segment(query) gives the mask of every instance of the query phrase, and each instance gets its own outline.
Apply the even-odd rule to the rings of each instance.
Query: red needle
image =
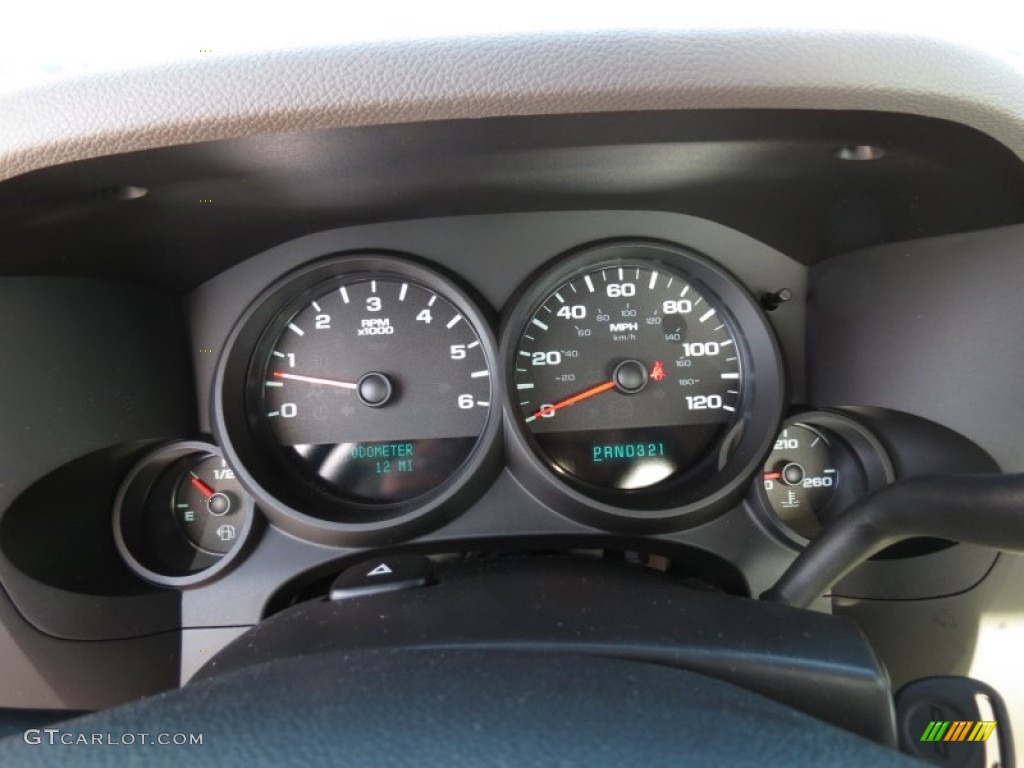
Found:
[[[774,472],[772,473],[766,473],[762,476],[764,480],[776,480],[782,478],[782,472]]]
[[[190,479],[191,484],[209,499],[215,495],[216,491],[206,484],[196,475],[192,474],[191,481]]]
[[[286,379],[310,383],[319,384],[354,390],[357,388],[357,384],[349,382],[345,382],[332,379],[328,379],[274,371],[271,375],[276,378]]]
[[[600,384],[561,401],[555,404],[543,407],[525,420],[527,422],[532,421],[541,416],[547,416],[560,409],[570,406],[608,390],[616,386],[615,381],[613,380]]]

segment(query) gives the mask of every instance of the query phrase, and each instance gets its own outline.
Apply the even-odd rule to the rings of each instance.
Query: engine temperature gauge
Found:
[[[853,417],[837,411],[818,410],[799,413],[785,420],[759,476],[752,489],[751,509],[774,534],[779,535],[790,545],[803,546],[861,498],[893,481],[894,475],[892,465],[883,446],[868,428]]]
[[[830,504],[839,485],[840,475],[829,441],[822,432],[802,424],[794,424],[782,430],[764,467],[763,485],[768,504],[780,520],[797,534],[809,539],[821,531],[821,520]]]

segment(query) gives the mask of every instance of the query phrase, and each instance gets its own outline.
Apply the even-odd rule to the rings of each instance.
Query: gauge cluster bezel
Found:
[[[238,398],[224,398],[224,374],[230,362],[237,378],[262,332],[296,289],[271,304],[275,288],[333,258],[397,259],[449,281],[441,293],[454,300],[449,283],[468,294],[489,322],[500,317],[491,307],[502,307],[501,323],[476,323],[479,333],[504,326],[527,292],[544,273],[593,248],[627,245],[676,249],[669,259],[677,269],[681,252],[691,265],[699,261],[708,276],[690,275],[720,307],[729,306],[734,324],[756,338],[757,354],[744,359],[741,371],[758,382],[753,389],[762,417],[754,426],[745,413],[728,446],[750,446],[763,430],[762,444],[750,452],[767,454],[791,382],[793,397],[803,396],[802,371],[806,270],[778,251],[713,222],[680,214],[592,212],[533,213],[441,218],[323,231],[278,245],[214,281],[190,299],[197,330],[214,333],[211,345],[221,350],[216,358],[195,357],[200,397],[210,420],[207,428],[221,440],[227,423],[240,424]],[[236,456],[240,477],[273,524],[301,540],[333,547],[362,547],[454,537],[502,536],[507,529],[570,534],[591,531],[645,535],[684,535],[688,529],[741,506],[756,460],[732,477],[735,464],[725,467],[729,481],[694,503],[654,500],[645,509],[616,500],[604,505],[584,493],[574,497],[556,477],[533,484],[518,471],[510,446],[505,371],[497,350],[492,369],[493,401],[501,403],[497,445],[485,471],[462,471],[468,487],[438,512],[428,499],[415,499],[405,509],[363,513],[360,519],[324,520],[308,515],[302,502],[286,503],[249,482],[250,468]],[[792,287],[794,299],[777,312],[765,314],[754,297]],[[524,494],[521,509],[505,509],[499,474]],[[251,352],[238,362],[239,341]],[[236,447],[224,441],[229,454]],[[312,277],[300,289],[316,283]]]
[[[771,446],[786,401],[782,359],[775,335],[756,300],[736,278],[705,256],[676,244],[653,239],[618,239],[586,244],[548,263],[525,280],[508,304],[500,335],[502,371],[505,381],[505,436],[509,467],[518,480],[548,506],[583,524],[601,529],[634,533],[664,532],[694,527],[732,508],[747,492],[749,483]],[[640,494],[604,493],[562,477],[539,452],[520,415],[512,384],[515,357],[522,329],[550,293],[577,274],[603,266],[617,266],[624,263],[658,265],[687,277],[728,314],[741,356],[744,385],[734,429],[720,446],[719,469],[700,487],[686,489],[682,504],[672,497],[672,491]]]
[[[170,519],[172,497],[165,481],[167,473],[183,460],[192,455],[225,458],[219,446],[204,441],[183,440],[165,444],[146,454],[125,477],[115,498],[112,521],[114,543],[121,557],[133,572],[145,580],[160,586],[184,588],[208,582],[233,567],[251,545],[259,520],[253,509],[253,499],[244,495],[239,499],[242,525],[233,545],[225,554],[217,555],[201,550],[176,531],[171,534]],[[166,560],[179,553],[196,556],[195,567],[190,569],[169,568]],[[165,534],[156,539],[146,534],[160,529],[145,525],[146,518],[167,513],[167,524],[162,529]]]
[[[473,327],[481,343],[488,370],[497,372],[497,351],[491,321],[483,304],[455,277],[404,253],[363,249],[358,251],[328,254],[279,278],[253,301],[231,331],[215,372],[211,419],[214,434],[232,463],[237,466],[239,479],[270,519],[286,531],[321,544],[357,546],[377,545],[408,539],[439,525],[460,513],[491,484],[500,466],[501,377],[491,375],[491,407],[473,452],[448,479],[429,492],[407,501],[373,506],[348,504],[333,499],[281,473],[280,466],[267,454],[260,429],[254,429],[249,406],[254,395],[250,373],[255,357],[286,313],[322,286],[342,278],[359,279],[366,276],[401,278],[428,288],[448,300]]]

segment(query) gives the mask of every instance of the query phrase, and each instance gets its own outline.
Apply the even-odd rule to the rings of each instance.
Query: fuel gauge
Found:
[[[217,555],[223,555],[231,550],[238,538],[245,513],[244,492],[223,457],[217,455],[195,456],[196,462],[189,465],[177,483],[173,498],[174,515],[185,538],[199,550]]]
[[[163,446],[145,457],[125,479],[115,502],[114,525],[115,541],[124,560],[139,575],[149,581],[166,586],[187,586],[210,578],[224,569],[238,556],[253,525],[253,504],[216,446],[200,442],[184,441]]]

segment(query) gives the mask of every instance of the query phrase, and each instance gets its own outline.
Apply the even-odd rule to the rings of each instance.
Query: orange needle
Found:
[[[572,405],[601,393],[615,387],[615,381],[611,380],[595,386],[561,401],[553,405],[543,407],[525,420],[527,422],[532,421],[539,417],[546,417],[558,410]]]
[[[192,485],[207,497],[208,499],[215,495],[216,491],[202,481],[200,478],[193,474],[190,481]]]

